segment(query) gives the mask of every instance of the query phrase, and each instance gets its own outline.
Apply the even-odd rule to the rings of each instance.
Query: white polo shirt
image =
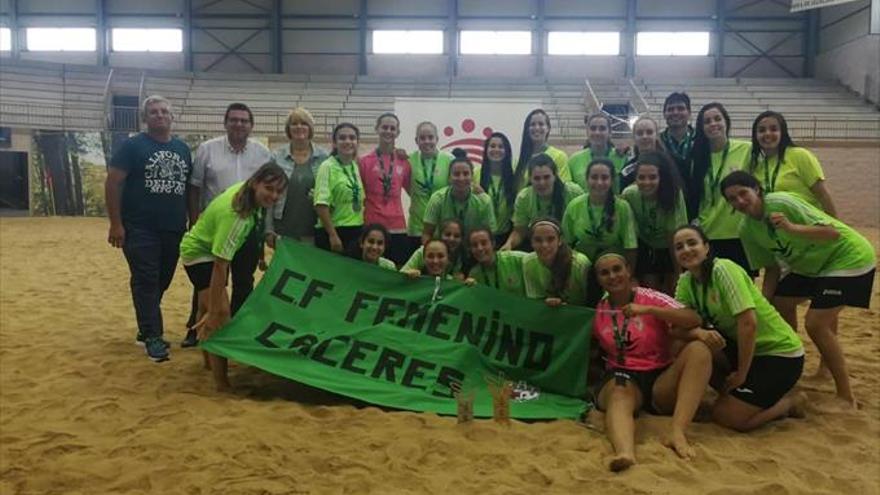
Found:
[[[190,179],[190,184],[201,189],[201,209],[205,208],[210,201],[232,185],[246,180],[265,163],[272,160],[272,156],[269,150],[256,140],[249,139],[243,149],[239,152],[234,151],[230,145],[227,136],[223,135],[206,141],[199,145],[193,163],[193,169]]]

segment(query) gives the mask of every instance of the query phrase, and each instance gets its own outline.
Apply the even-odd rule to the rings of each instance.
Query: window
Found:
[[[27,28],[26,33],[26,39],[27,49],[31,51],[96,51],[96,36],[95,29],[91,28]]]
[[[0,51],[11,51],[11,29],[3,27],[0,30]]]
[[[638,32],[637,37],[637,55],[653,56],[708,55],[709,51],[709,32]]]
[[[401,30],[373,30],[372,35],[372,45],[373,53],[382,54],[443,54],[443,31],[437,30],[415,30],[411,31]]]
[[[182,39],[182,30],[178,29],[147,29],[115,28],[111,30],[113,51],[165,52],[182,52],[183,48]]]
[[[531,54],[531,32],[527,31],[460,31],[460,50],[462,54]]]
[[[619,55],[620,49],[620,36],[618,32],[569,32],[558,31],[548,33],[548,54],[553,55]]]

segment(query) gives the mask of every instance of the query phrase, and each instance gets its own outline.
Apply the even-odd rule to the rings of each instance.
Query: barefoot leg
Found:
[[[216,387],[218,392],[225,392],[231,390],[231,386],[228,377],[227,369],[228,367],[228,363],[227,359],[217,355],[208,353],[208,355],[211,365],[211,369],[214,379]]]
[[[613,378],[601,390],[598,400],[600,407],[605,406],[605,423],[606,433],[614,449],[615,453],[608,465],[611,471],[616,472],[624,470],[635,464],[634,447],[635,419],[633,415],[640,405],[641,399],[641,394],[636,386],[628,381],[623,385],[617,385]]]
[[[809,309],[805,319],[805,325],[808,333],[821,354],[828,367],[835,382],[837,395],[841,400],[850,403],[854,408],[857,404],[851,386],[844,354],[836,335],[832,332],[839,314],[843,306],[825,309]]]
[[[678,355],[674,364],[663,373],[655,382],[653,390],[655,404],[663,412],[673,411],[673,416],[670,434],[662,443],[681,457],[687,459],[694,458],[695,452],[686,439],[685,432],[698,408],[708,384],[712,368],[712,355],[707,346],[699,342],[689,342]]]

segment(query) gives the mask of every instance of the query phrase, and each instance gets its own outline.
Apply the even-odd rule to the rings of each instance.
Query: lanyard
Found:
[[[380,181],[383,189],[383,200],[387,203],[390,198],[392,186],[394,166],[394,159],[393,155],[389,155],[390,163],[388,169],[386,170],[384,161],[380,149],[376,149],[377,160],[381,173]]]
[[[361,210],[360,197],[360,187],[358,181],[357,175],[354,169],[353,165],[344,165],[336,159],[349,182],[348,183],[352,193],[352,207],[353,211],[357,212]]]
[[[591,160],[596,158],[599,157],[605,158],[609,157],[611,150],[611,146],[606,145],[605,152],[601,154],[598,155],[594,153],[592,147],[590,147]]]
[[[501,181],[499,177],[499,181],[496,184],[495,177],[491,177],[490,180],[489,190],[488,192],[495,206],[495,212],[497,217],[499,211],[505,199],[502,193]]]
[[[465,219],[470,203],[470,192],[468,195],[467,199],[465,200],[463,208],[459,209],[456,207],[456,203],[455,198],[451,194],[452,188],[450,185],[446,192],[446,201],[449,203],[452,210],[455,218],[461,223],[463,230],[465,227]]]
[[[765,192],[774,192],[775,188],[775,184],[781,167],[781,161],[778,155],[777,156],[776,164],[772,176],[770,174],[768,157],[764,156],[764,184]]]
[[[611,312],[610,317],[612,325],[613,336],[616,350],[616,361],[619,366],[625,365],[625,354],[627,345],[629,342],[629,329],[630,317],[624,314],[622,325],[618,326],[619,313],[625,313],[619,310]],[[635,297],[634,291],[630,297],[630,303],[632,303]],[[610,300],[609,305],[610,308]]]
[[[428,162],[430,163],[430,172],[428,171],[428,167],[425,162],[424,156],[419,151],[419,159],[424,177],[424,182],[418,184],[426,195],[430,195],[433,191],[434,185],[434,176],[438,157],[429,158]]]
[[[668,131],[668,129],[661,134],[662,138],[667,149],[677,158],[681,160],[686,160],[691,151],[693,136],[692,128],[689,125],[687,131],[681,142],[677,143]]]
[[[531,186],[534,193],[535,206],[535,210],[536,218],[543,216],[552,216],[556,218],[555,215],[552,215],[553,211],[553,205],[552,192],[546,208],[542,207],[542,201],[538,193],[534,190],[534,186]],[[562,221],[560,217],[556,219]]]
[[[792,251],[791,247],[787,245],[779,238],[776,230],[769,218],[765,218],[764,222],[767,229],[768,235],[777,247],[771,249],[776,255],[784,259],[788,258],[792,255]]]
[[[698,297],[698,293],[696,289],[696,282],[692,274],[690,280],[691,290],[697,304],[697,310],[701,317],[703,326],[707,328],[714,328],[716,327],[714,319],[709,311],[708,304],[708,294],[711,283],[711,273],[709,279],[703,282],[702,287],[702,300]]]
[[[485,285],[492,286],[497,289],[499,288],[499,277],[497,263],[498,263],[497,253],[491,269],[494,274],[494,283],[490,283],[491,281],[489,277],[489,269],[482,267],[481,271],[483,280]]]
[[[586,203],[585,201],[588,217],[589,225],[587,231],[588,234],[597,239],[601,239],[603,235],[601,228],[601,221],[605,214],[605,205],[603,205],[602,210],[602,214],[599,220],[599,224],[596,224],[596,222],[594,214],[588,197]]]
[[[642,224],[639,226],[640,230],[643,226],[646,231],[646,237],[651,238],[661,229],[658,225],[658,218],[656,201],[650,209],[647,204],[648,200],[645,196],[641,196]]]
[[[710,161],[708,169],[708,177],[710,185],[710,204],[714,204],[715,200],[715,195],[720,184],[728,156],[730,145],[730,141],[728,140],[724,148],[720,165],[717,171],[717,176],[710,157]]]

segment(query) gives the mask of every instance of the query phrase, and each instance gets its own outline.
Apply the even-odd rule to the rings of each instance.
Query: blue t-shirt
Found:
[[[123,224],[163,231],[182,232],[186,230],[187,216],[186,190],[192,170],[192,161],[189,147],[181,140],[173,137],[168,143],[160,143],[145,133],[141,133],[124,142],[120,148],[112,157],[110,166],[127,172],[122,192],[121,213]]]

